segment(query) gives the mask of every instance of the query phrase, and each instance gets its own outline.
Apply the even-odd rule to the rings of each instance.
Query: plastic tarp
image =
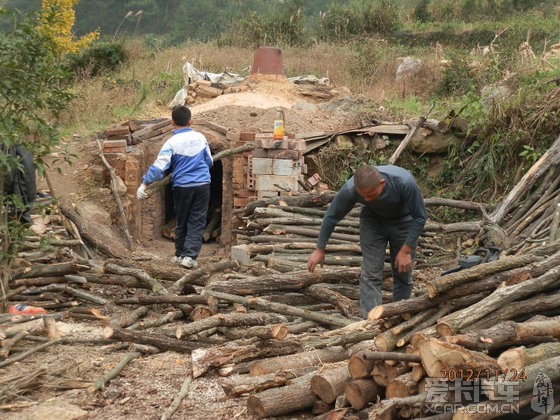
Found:
[[[179,105],[184,105],[187,97],[187,86],[191,83],[204,80],[209,81],[212,83],[221,84],[227,86],[234,86],[246,79],[246,76],[241,76],[237,74],[229,72],[218,73],[214,73],[197,70],[188,60],[183,66],[183,71],[184,85],[176,94],[172,101],[168,105],[169,108]]]

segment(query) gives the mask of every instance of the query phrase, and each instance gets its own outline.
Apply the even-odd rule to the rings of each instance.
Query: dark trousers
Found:
[[[393,282],[393,300],[396,301],[410,298],[412,290],[412,266],[410,272],[402,273],[398,272],[395,265],[395,258],[406,240],[412,221],[398,223],[382,222],[370,217],[360,217],[360,241],[362,253],[362,258],[360,282],[360,305],[362,314],[365,320],[370,310],[377,306],[382,304],[382,282],[386,247],[389,242]],[[412,262],[414,264],[416,248],[411,251]]]
[[[175,233],[175,255],[179,257],[190,257],[196,261],[201,248],[203,231],[206,225],[206,221],[210,195],[210,184],[194,187],[173,187],[173,193],[175,214],[177,223]]]

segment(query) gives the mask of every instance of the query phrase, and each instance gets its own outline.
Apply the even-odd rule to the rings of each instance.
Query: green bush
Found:
[[[373,2],[365,1],[363,7],[362,22],[363,31],[370,34],[377,34],[386,35],[394,31],[398,27],[399,17],[395,3],[391,0],[381,0],[377,2]]]
[[[455,56],[450,61],[450,67],[445,68],[435,90],[435,94],[438,96],[445,97],[455,95],[460,95],[475,91],[478,88],[476,80],[471,73],[471,70],[469,69],[467,60],[465,57]]]
[[[72,54],[68,56],[68,68],[77,75],[84,75],[95,76],[107,71],[114,71],[118,66],[126,61],[126,52],[123,43],[118,43],[101,42],[93,44],[77,54]]]

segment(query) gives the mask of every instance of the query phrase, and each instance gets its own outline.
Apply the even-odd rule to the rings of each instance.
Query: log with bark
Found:
[[[218,299],[234,302],[258,309],[272,311],[286,315],[295,316],[314,321],[321,324],[331,325],[337,327],[345,326],[351,324],[351,321],[345,318],[321,313],[316,313],[288,305],[271,302],[265,300],[257,297],[248,298],[227,293],[218,292],[213,290],[204,290],[202,294],[212,296]]]
[[[497,360],[497,362],[502,372],[512,369],[519,371],[525,367],[541,361],[551,359],[560,355],[560,343],[556,342],[547,342],[531,347],[527,347],[523,346],[515,348],[511,348],[501,353]]]
[[[465,377],[469,377],[469,372],[484,371],[493,371],[499,369],[496,360],[482,353],[474,351],[468,350],[461,346],[444,342],[434,338],[429,338],[419,343],[418,348],[421,358],[422,364],[429,377],[440,378],[447,377],[448,373]]]
[[[504,321],[499,323],[494,326],[484,330],[478,330],[464,334],[454,335],[446,337],[446,341],[451,343],[460,345],[466,348],[481,351],[488,351],[514,345],[534,343],[537,338],[541,340],[548,341],[552,339],[560,339],[560,316],[549,320],[531,321],[520,323],[512,321]]]
[[[297,378],[289,385],[282,387],[269,389],[251,396],[247,401],[247,410],[249,414],[255,415],[261,418],[279,416],[308,408],[313,406],[316,397],[311,389],[310,382],[316,373],[311,373]]]
[[[382,392],[376,383],[371,379],[354,379],[346,383],[344,393],[346,398],[354,410],[361,410],[371,403],[375,401],[380,394]]]
[[[548,271],[541,276],[534,279],[530,279],[518,284],[498,288],[490,295],[477,304],[471,306],[451,314],[439,320],[436,329],[438,333],[444,336],[454,334],[460,331],[465,327],[482,318],[486,315],[504,305],[529,296],[536,293],[558,284],[560,281],[560,268],[555,268]]]
[[[332,363],[347,360],[350,356],[349,351],[341,346],[336,346],[325,349],[319,349],[266,359],[255,362],[250,369],[250,374],[255,376],[286,371],[299,368],[311,366],[317,366],[324,363]]]
[[[310,385],[313,392],[316,395],[323,401],[329,404],[333,403],[339,395],[341,395],[344,391],[347,381],[351,379],[346,362],[333,365],[327,365],[322,367],[319,372],[315,374],[311,380]]]
[[[307,270],[303,270],[284,274],[268,275],[238,280],[234,282],[228,281],[213,281],[207,285],[207,289],[222,292],[226,292],[237,295],[259,295],[269,293],[275,293],[301,290],[313,284],[324,283],[355,282],[359,278],[360,268],[344,267],[346,268],[332,268],[321,270],[316,270],[312,274]]]

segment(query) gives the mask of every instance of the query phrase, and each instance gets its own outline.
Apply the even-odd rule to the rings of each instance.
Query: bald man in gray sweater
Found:
[[[377,166],[363,165],[357,169],[354,175],[343,186],[334,198],[328,209],[322,222],[316,249],[308,259],[308,270],[313,271],[316,265],[324,262],[326,245],[335,227],[354,207],[357,202],[363,204],[360,216],[360,243],[362,251],[362,258],[360,282],[360,304],[362,316],[367,319],[369,311],[382,303],[381,292],[386,247],[389,243],[393,281],[393,301],[410,298],[412,290],[412,270],[418,238],[423,231],[426,220],[426,210],[421,192],[413,176],[406,169],[396,166]]]

